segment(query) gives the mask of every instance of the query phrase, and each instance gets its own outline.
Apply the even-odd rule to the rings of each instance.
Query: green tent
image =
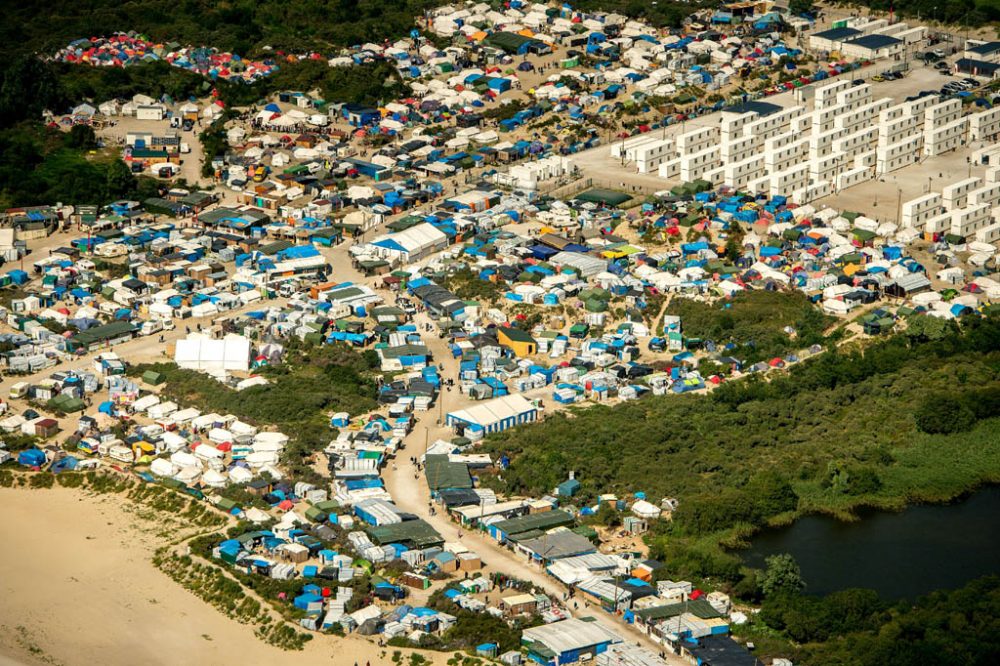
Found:
[[[627,194],[610,190],[598,188],[593,188],[576,196],[575,199],[579,201],[601,204],[612,207],[619,207],[623,204],[629,201],[632,197]]]
[[[309,506],[305,512],[305,517],[312,522],[322,522],[327,518],[327,513],[316,506]]]
[[[166,381],[166,377],[162,373],[151,370],[147,370],[142,375],[142,380],[146,383],[154,386],[162,384]]]

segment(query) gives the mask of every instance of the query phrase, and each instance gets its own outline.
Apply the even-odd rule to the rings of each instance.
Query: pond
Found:
[[[767,555],[789,553],[798,561],[809,593],[822,594],[853,587],[874,589],[886,599],[912,598],[935,590],[957,588],[977,577],[1000,573],[1000,487],[989,487],[952,504],[915,506],[898,513],[874,512],[864,514],[859,522],[847,523],[823,516],[807,516],[787,527],[763,532],[753,538],[750,549],[743,553],[746,564],[763,569]]]

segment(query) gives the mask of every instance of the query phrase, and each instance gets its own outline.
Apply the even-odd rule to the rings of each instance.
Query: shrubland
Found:
[[[863,506],[898,508],[912,502],[949,500],[981,484],[1000,481],[1000,399],[1000,317],[969,318],[940,330],[914,325],[906,332],[863,348],[833,349],[792,367],[789,372],[727,382],[708,395],[655,396],[610,407],[601,405],[554,414],[539,424],[507,431],[486,440],[485,451],[511,457],[511,468],[483,476],[485,483],[510,494],[548,494],[573,471],[582,485],[581,501],[589,502],[604,492],[626,497],[643,490],[654,503],[665,496],[679,499],[672,521],[659,521],[648,539],[654,555],[665,560],[672,574],[718,578],[735,586],[747,576],[738,559],[719,546],[740,544],[756,529],[803,514],[822,512],[845,516]]]

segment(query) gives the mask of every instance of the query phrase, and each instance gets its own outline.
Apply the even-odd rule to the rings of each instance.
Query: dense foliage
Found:
[[[575,8],[586,11],[599,11],[616,12],[631,18],[638,18],[643,19],[658,27],[680,27],[686,17],[696,10],[702,7],[715,7],[719,4],[708,0],[693,0],[685,2],[665,0],[658,2],[651,2],[643,0],[579,0],[570,4]]]
[[[805,587],[799,566],[792,556],[787,554],[770,555],[766,560],[766,569],[760,583],[763,594],[770,598],[776,595],[785,595],[802,591]]]
[[[749,627],[738,630],[751,639],[767,645],[769,632],[780,631],[794,642],[778,649],[785,655],[792,654],[796,663],[806,663],[815,666],[836,666],[851,664],[857,666],[976,665],[996,664],[1000,656],[1000,577],[985,577],[956,590],[936,592],[913,602],[890,604],[881,600],[872,590],[848,589],[822,597],[785,593],[766,600],[759,615]]]
[[[490,303],[495,301],[498,295],[498,289],[496,284],[479,278],[478,274],[468,267],[464,267],[444,277],[439,282],[443,287],[453,292],[459,299]]]
[[[315,475],[308,462],[309,456],[327,445],[334,435],[329,426],[329,413],[343,410],[354,415],[366,412],[375,406],[375,385],[368,372],[378,361],[342,345],[309,346],[292,344],[286,351],[284,363],[261,369],[260,373],[270,381],[267,385],[255,386],[238,392],[223,385],[205,374],[179,368],[172,364],[140,365],[131,369],[135,375],[153,369],[166,377],[161,393],[182,405],[196,407],[207,412],[232,414],[251,424],[272,425],[292,439],[284,452],[284,462],[296,479],[313,480]]]
[[[741,294],[732,299],[711,303],[685,298],[673,298],[667,310],[668,314],[680,316],[685,337],[713,341],[718,346],[730,344],[736,345],[729,355],[749,363],[765,360],[824,342],[824,331],[834,320],[817,309],[802,292],[749,291]],[[794,336],[787,333],[786,328],[794,329]]]
[[[241,87],[261,89],[256,95],[257,100],[277,90],[298,90],[305,91],[318,90],[322,99],[332,102],[348,102],[375,106],[382,105],[405,94],[407,90],[400,80],[394,67],[386,63],[376,63],[358,66],[342,67],[330,67],[324,60],[306,60],[283,66],[278,73],[251,86],[233,85],[237,90]],[[227,92],[222,92],[224,99]]]
[[[65,146],[57,152],[38,138],[43,111],[51,111],[59,118],[79,102],[129,98],[137,94],[180,100],[214,94],[229,107],[252,105],[279,90],[318,90],[324,100],[379,105],[404,93],[396,69],[385,63],[331,69],[324,59],[292,61],[265,46],[284,47],[299,53],[315,48],[331,53],[336,47],[408,34],[424,4],[402,0],[379,3],[360,1],[288,3],[264,2],[225,4],[187,0],[181,4],[147,0],[122,4],[97,0],[80,3],[57,2],[44,5],[12,7],[0,28],[0,54],[0,207],[53,203],[100,204],[134,193],[136,181],[120,161],[89,159],[83,147]],[[248,51],[281,61],[278,73],[249,85],[241,82],[215,81],[159,61],[122,68],[94,67],[44,61],[37,56],[47,54],[77,38],[135,30],[166,42],[214,46],[246,55]],[[225,144],[216,140],[220,131],[202,137],[208,149],[216,151]],[[206,154],[207,163],[215,153]]]
[[[43,5],[25,3],[8,6],[0,32],[3,54],[28,49],[44,53],[53,51],[76,39],[122,31],[136,31],[154,40],[213,47],[247,56],[265,53],[267,49],[301,52],[401,37],[415,27],[414,19],[426,8],[440,4],[434,0],[302,0],[292,3],[275,0],[236,0],[229,2],[210,0],[134,0],[126,3],[109,0],[54,0]]]
[[[840,2],[844,5],[862,5],[872,10],[887,13],[891,10],[898,16],[911,17],[976,28],[986,23],[1000,21],[1000,6],[993,0],[873,0],[869,2]]]
[[[497,643],[500,653],[520,649],[522,630],[540,624],[542,620],[536,616],[509,624],[505,620],[486,613],[474,612],[456,607],[454,603],[444,596],[444,590],[438,590],[432,594],[427,603],[429,607],[454,615],[457,621],[439,638],[432,637],[432,641],[421,646],[445,651],[460,650],[471,650],[486,641]]]
[[[157,185],[151,179],[135,177],[117,155],[93,150],[94,140],[92,131],[83,127],[66,134],[37,124],[26,123],[12,128],[0,130],[0,209],[17,205],[34,205],[62,203],[105,203],[124,197],[147,197],[157,194]]]

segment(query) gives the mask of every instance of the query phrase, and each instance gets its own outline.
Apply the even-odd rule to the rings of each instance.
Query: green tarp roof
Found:
[[[492,525],[509,536],[517,535],[532,530],[544,530],[571,524],[575,521],[570,514],[561,510],[553,510],[500,521]]]
[[[466,464],[450,462],[447,455],[428,455],[425,459],[426,470],[425,470],[428,486],[433,491],[448,489],[456,489],[473,488],[473,483]]]
[[[522,45],[528,42],[538,42],[539,40],[515,33],[511,32],[496,32],[486,37],[484,41],[487,45],[503,50],[509,53],[516,53]]]
[[[165,380],[165,376],[161,373],[152,370],[148,370],[142,374],[142,380],[147,383],[153,385],[157,385],[163,383]]]
[[[421,519],[399,522],[398,523],[378,526],[370,528],[371,537],[380,545],[395,543],[401,543],[410,547],[419,548],[429,547],[443,544],[444,540],[431,525]]]
[[[628,201],[632,198],[630,195],[606,189],[595,188],[579,194],[574,199],[581,201],[607,205],[617,207]]]
[[[702,619],[711,619],[724,617],[719,612],[715,610],[706,599],[697,599],[674,604],[653,607],[636,611],[635,614],[648,621],[653,620],[660,620],[678,616],[684,613],[690,613]]]
[[[127,322],[117,321],[102,326],[98,326],[79,333],[73,336],[72,340],[78,344],[83,345],[88,345],[132,333],[136,329],[133,325]]]

